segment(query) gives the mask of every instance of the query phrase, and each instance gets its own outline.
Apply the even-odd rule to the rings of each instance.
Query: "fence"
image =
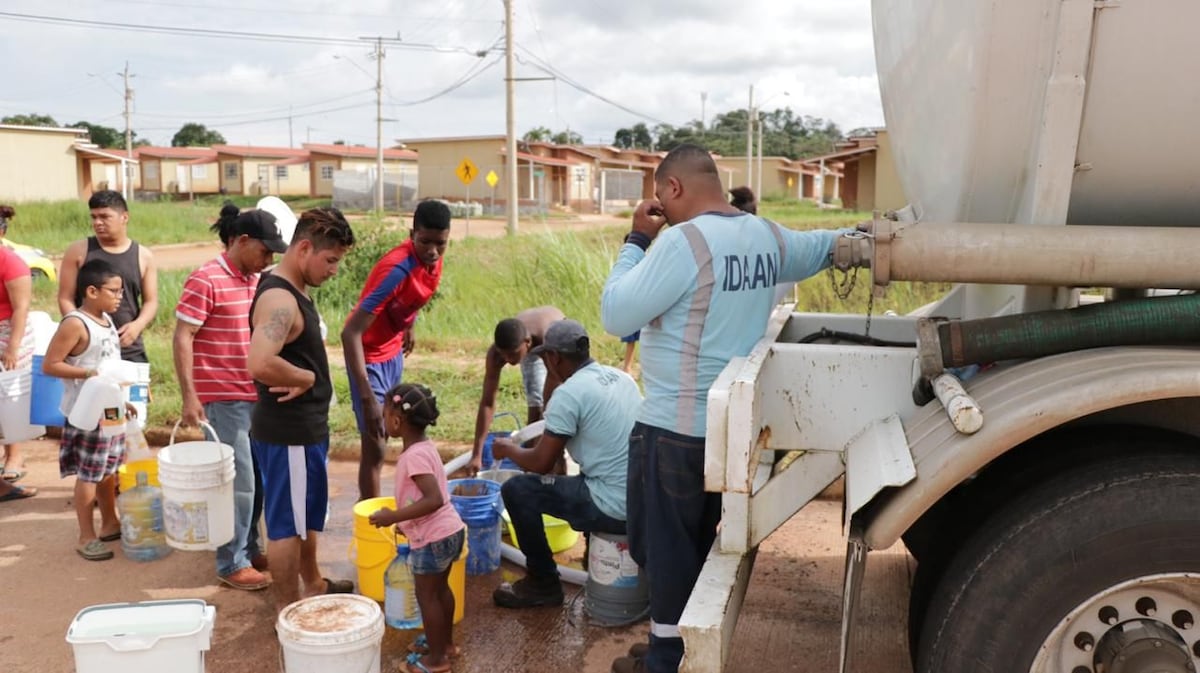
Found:
[[[333,173],[333,188],[332,205],[336,208],[358,210],[369,210],[374,208],[375,204],[376,183],[374,171],[339,170]],[[415,172],[405,172],[396,173],[384,172],[384,210],[410,210],[414,208],[418,191],[418,181]]]

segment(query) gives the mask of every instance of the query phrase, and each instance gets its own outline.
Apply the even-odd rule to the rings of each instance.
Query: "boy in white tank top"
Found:
[[[75,304],[80,307],[64,316],[48,347],[43,363],[43,373],[64,380],[64,393],[61,408],[68,415],[86,379],[96,375],[103,362],[120,360],[119,335],[109,314],[119,306],[123,292],[123,279],[109,263],[94,259],[84,264],[79,271]],[[124,434],[106,438],[98,428],[84,429],[73,427],[69,422],[64,425],[60,447],[60,477],[77,476],[73,499],[79,526],[79,536],[76,551],[84,559],[96,561],[111,559],[114,554],[105,543],[120,539],[120,524],[116,509],[116,473],[124,455]],[[99,502],[101,525],[98,534],[94,524],[92,510],[95,501]]]

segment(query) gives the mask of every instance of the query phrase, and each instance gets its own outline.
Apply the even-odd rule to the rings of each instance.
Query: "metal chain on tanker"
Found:
[[[844,301],[848,299],[856,287],[858,272],[861,267],[855,266],[842,271],[843,279],[839,282],[836,276],[837,270],[831,265],[826,270],[833,293],[838,299]],[[864,336],[870,337],[871,322],[875,295],[874,291],[869,291]],[[862,231],[846,234],[847,237],[858,238],[872,238],[871,234]]]

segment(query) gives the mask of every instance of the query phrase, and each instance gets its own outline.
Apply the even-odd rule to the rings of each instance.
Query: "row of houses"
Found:
[[[377,163],[375,147],[306,143],[300,148],[218,145],[203,148],[139,147],[130,156],[122,150],[101,149],[87,141],[86,130],[0,125],[0,200],[55,200],[85,198],[98,189],[114,189],[152,197],[162,195],[189,196],[213,194],[335,197],[340,172],[374,175]],[[797,160],[766,155],[747,164],[745,157],[715,157],[726,187],[759,183],[762,198],[792,196],[862,210],[899,208],[905,204],[884,129],[870,135],[850,139],[825,156]],[[521,204],[583,212],[622,210],[653,193],[653,172],[666,153],[593,145],[563,145],[546,142],[521,142],[517,150],[515,179]],[[505,136],[481,136],[408,139],[382,153],[386,184],[401,184],[416,197],[504,205],[509,191]]]

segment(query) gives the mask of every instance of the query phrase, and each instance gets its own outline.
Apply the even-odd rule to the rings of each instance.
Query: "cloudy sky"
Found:
[[[0,58],[6,66],[0,94],[0,116],[21,113],[48,114],[65,124],[81,120],[124,129],[121,71],[128,60],[135,94],[133,129],[156,145],[166,145],[179,126],[195,121],[221,132],[230,143],[285,146],[310,141],[375,145],[375,65],[366,36],[390,37],[384,62],[384,139],[500,134],[505,130],[502,0],[5,0],[0,7]],[[883,124],[874,64],[868,0],[514,0],[517,78],[556,77],[517,83],[517,133],[539,126],[582,133],[586,142],[611,142],[615,131],[638,122],[680,124],[747,106],[749,85],[767,109],[790,107],[797,113],[834,120],[843,130]],[[294,38],[320,38],[306,45]]]

